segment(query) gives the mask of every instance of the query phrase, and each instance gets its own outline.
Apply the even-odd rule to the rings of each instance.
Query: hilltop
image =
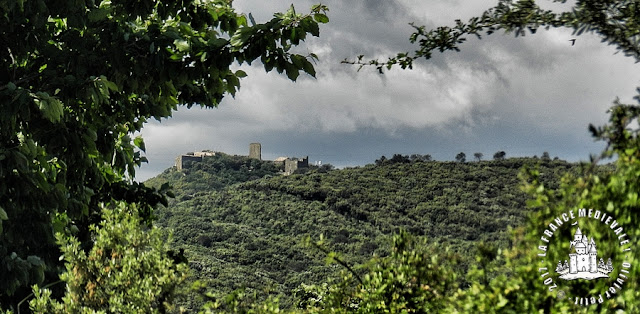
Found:
[[[538,167],[547,186],[553,188],[564,173],[579,170],[579,165],[559,160],[542,160],[535,158],[512,158],[503,160],[472,162],[444,162],[402,158],[380,161],[374,165],[336,170],[329,167],[305,169],[306,173],[283,176],[276,163],[243,157],[218,154],[178,171],[173,168],[144,183],[153,186],[169,183],[174,187],[175,199],[171,200],[169,206],[156,211],[158,225],[174,230],[174,244],[176,248],[184,248],[196,278],[205,280],[210,287],[222,294],[244,286],[251,291],[269,291],[274,294],[280,294],[282,303],[291,305],[293,291],[303,283],[322,283],[336,273],[336,265],[325,265],[321,253],[303,244],[306,235],[316,240],[323,234],[332,250],[342,253],[345,261],[353,265],[363,263],[374,254],[388,255],[388,236],[402,228],[414,234],[427,236],[431,241],[448,245],[461,256],[460,272],[464,271],[473,258],[477,243],[482,242],[494,247],[509,247],[507,227],[521,225],[527,216],[526,195],[520,191],[518,174],[523,166]]]

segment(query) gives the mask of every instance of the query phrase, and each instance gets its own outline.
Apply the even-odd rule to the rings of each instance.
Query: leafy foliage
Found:
[[[519,173],[527,182],[522,189],[533,198],[527,202],[532,211],[525,211],[529,218],[524,226],[517,227],[512,233],[512,246],[505,246],[496,241],[474,244],[477,248],[474,262],[464,261],[470,257],[471,249],[451,250],[451,242],[427,245],[422,238],[417,241],[402,231],[394,237],[394,244],[390,251],[381,251],[368,262],[355,267],[349,266],[359,264],[350,251],[342,249],[338,253],[323,249],[329,260],[346,267],[340,276],[310,285],[302,284],[293,292],[298,312],[322,313],[345,312],[373,313],[384,312],[427,312],[432,311],[458,313],[479,312],[488,313],[573,312],[592,312],[607,313],[615,311],[638,312],[637,277],[640,273],[635,253],[623,254],[615,246],[600,246],[598,252],[613,259],[615,266],[624,261],[628,263],[622,288],[601,304],[579,307],[573,304],[575,297],[594,297],[595,301],[603,291],[610,289],[611,280],[567,283],[564,292],[571,293],[571,300],[560,298],[558,290],[550,290],[541,278],[541,269],[555,269],[555,261],[568,251],[568,244],[560,245],[573,234],[560,234],[553,241],[561,250],[547,252],[551,258],[541,262],[537,247],[547,225],[563,213],[580,208],[594,208],[614,217],[632,239],[640,235],[637,225],[637,218],[640,166],[639,129],[632,129],[640,114],[636,106],[618,105],[612,108],[610,125],[599,128],[591,127],[595,136],[609,143],[602,157],[617,155],[616,167],[601,168],[594,163],[564,170],[561,182],[545,179],[550,170],[549,165],[566,164],[551,160],[513,159],[465,164],[455,163],[421,162],[407,163],[400,161],[370,168],[385,171],[427,165],[464,167],[466,173],[479,164],[494,168],[515,161],[521,162],[512,169],[525,168]],[[280,304],[271,299],[263,303],[254,299],[243,302],[242,295],[232,294],[228,300],[232,306],[223,309],[248,309],[254,312],[267,308],[274,313],[281,310]],[[595,218],[579,224],[597,238],[606,240],[609,227]],[[335,171],[325,176],[363,172],[361,168]],[[258,187],[276,178],[234,186],[240,189],[247,186]],[[458,262],[470,264],[464,280],[460,279],[464,269],[454,267]],[[359,220],[359,227],[367,228],[366,220]],[[451,223],[436,230],[441,231],[452,227]],[[429,237],[442,240],[454,237],[440,237],[436,235]],[[331,245],[338,248],[349,247],[339,245],[334,241]],[[328,233],[327,244],[335,233]],[[412,171],[412,177],[417,177],[420,172]],[[313,176],[298,176],[298,180]],[[361,176],[349,175],[353,180]],[[325,242],[316,244],[322,248]]]
[[[509,247],[507,227],[522,225],[528,212],[525,207],[526,195],[518,190],[518,173],[521,166],[539,164],[543,181],[550,187],[557,186],[559,177],[568,172],[579,172],[577,165],[561,161],[542,162],[538,159],[526,158],[466,163],[425,161],[424,157],[396,155],[392,159],[380,158],[374,165],[323,172],[315,168],[302,175],[280,176],[267,174],[263,178],[240,183],[228,178],[249,179],[259,169],[269,169],[269,162],[222,155],[194,164],[182,172],[170,169],[148,182],[155,185],[174,184],[176,197],[167,208],[156,211],[159,225],[175,230],[174,246],[185,250],[195,277],[203,281],[218,297],[244,287],[246,297],[258,293],[258,301],[269,295],[279,298],[279,304],[286,309],[296,305],[297,297],[291,292],[300,290],[303,284],[320,284],[330,278],[339,278],[336,267],[322,263],[324,253],[312,251],[300,240],[306,236],[316,239],[325,234],[327,246],[342,255],[346,265],[365,264],[372,255],[387,256],[392,252],[387,240],[401,228],[451,247],[451,254],[460,253],[460,263],[453,268],[461,274],[474,262],[473,253],[479,240],[501,248]],[[201,302],[192,297],[184,302],[185,308],[196,310]],[[254,170],[241,166],[253,163]],[[223,181],[231,185],[218,188]],[[466,286],[466,281],[460,280],[459,285]]]
[[[505,158],[506,154],[507,153],[503,151],[499,151],[497,152],[493,155],[493,159],[496,160],[503,160]]]
[[[563,213],[580,208],[596,208],[618,219],[630,237],[640,235],[637,225],[638,197],[638,176],[640,172],[638,130],[631,127],[638,122],[638,106],[616,104],[611,111],[611,123],[603,128],[591,128],[596,137],[606,140],[609,145],[601,157],[617,156],[614,172],[598,172],[596,162],[572,174],[566,174],[559,185],[550,184],[554,180],[542,181],[548,170],[529,166],[524,172],[524,178],[529,181],[524,190],[534,198],[529,204],[534,209],[525,228],[517,228],[513,233],[513,245],[510,249],[493,251],[493,243],[480,245],[477,262],[468,268],[468,283],[460,285],[460,289],[446,296],[437,305],[442,306],[444,312],[501,312],[518,313],[541,312],[610,312],[615,311],[638,312],[637,279],[625,280],[623,289],[617,291],[613,298],[604,304],[578,308],[569,301],[562,301],[557,292],[549,289],[540,278],[540,268],[554,269],[559,253],[548,253],[552,261],[541,262],[535,249],[543,233],[541,228]],[[471,18],[467,24],[456,20],[456,27],[442,27],[429,31],[419,26],[410,39],[421,47],[413,54],[402,53],[386,62],[373,61],[363,62],[363,56],[350,63],[375,65],[381,72],[398,64],[401,68],[411,68],[416,58],[430,58],[433,51],[458,50],[466,35],[490,34],[498,30],[524,35],[527,30],[534,34],[539,28],[564,27],[573,28],[577,36],[584,31],[598,33],[606,42],[639,61],[637,12],[639,7],[637,1],[576,1],[571,11],[560,13],[541,10],[533,0],[510,1],[502,0],[497,6],[488,10],[482,16]],[[383,309],[385,305],[401,306],[392,308],[399,311],[404,303],[388,302],[386,286],[365,297],[358,295],[358,289],[353,290],[353,281],[348,278],[334,286],[320,285],[324,292],[318,292],[302,284],[296,292],[303,296],[304,306],[322,312],[365,309],[370,312]],[[365,228],[367,222],[374,221],[376,227],[384,225],[377,211],[357,207],[338,201],[334,203],[326,202],[335,190],[327,188],[325,194],[309,193],[289,187],[291,194],[311,200],[321,201],[356,220]],[[634,254],[623,255],[610,248],[600,248],[604,254],[612,254],[614,262],[629,261],[628,278],[636,278],[640,267]],[[595,281],[568,285],[578,297],[589,297],[606,287],[607,282]],[[375,162],[380,167],[406,167],[413,164],[402,156],[394,156],[393,161],[383,158]],[[337,294],[347,297],[327,307],[321,305],[331,291],[347,291]],[[604,236],[604,231],[594,222],[587,222],[585,226],[597,237]],[[495,163],[507,162],[504,151],[493,155]],[[448,217],[462,201],[456,199],[457,203],[446,205]],[[412,179],[417,171],[406,171],[404,177],[394,178],[399,182],[406,178]],[[393,273],[393,268],[387,264],[378,269],[381,274]],[[540,164],[557,163],[544,154]],[[367,185],[364,180],[351,185],[354,190]],[[389,182],[370,180],[380,187],[386,187]],[[411,203],[402,203],[401,208],[412,210]],[[419,311],[425,304],[418,304],[409,310]],[[388,210],[384,217],[400,218]],[[339,264],[354,265],[341,258]],[[258,187],[263,183],[259,181],[248,186]],[[354,286],[365,287],[361,279]],[[414,291],[409,298],[419,296],[419,292]],[[393,294],[402,292],[401,288],[392,290]],[[361,278],[360,274],[350,272],[354,277]],[[494,188],[490,191],[513,191],[508,189],[498,190]],[[461,168],[469,164],[456,164]],[[561,236],[553,242],[559,244]],[[560,248],[569,249],[566,244]],[[343,300],[356,300],[349,303]],[[321,185],[322,180],[315,179]]]
[[[247,158],[243,156],[232,156],[217,151],[214,156],[208,156],[204,158],[202,162],[188,162],[185,168],[181,171],[175,171],[175,168],[170,168],[164,171],[162,175],[150,179],[145,181],[145,185],[151,187],[160,188],[165,184],[170,184],[175,192],[179,192],[177,200],[185,200],[193,196],[195,193],[203,191],[217,191],[233,184],[250,181],[265,177],[280,175],[283,173],[283,166],[269,161],[263,161],[256,159]]]
[[[604,303],[578,308],[573,299],[564,302],[558,296],[558,290],[550,291],[540,278],[539,266],[555,270],[555,262],[561,258],[557,252],[549,251],[550,258],[545,263],[541,263],[537,248],[546,225],[563,213],[581,208],[597,209],[614,218],[630,239],[632,252],[636,249],[633,243],[640,234],[638,227],[638,209],[640,205],[637,196],[640,191],[638,178],[640,174],[640,142],[638,138],[639,129],[629,127],[638,119],[640,111],[637,106],[617,104],[611,110],[610,124],[600,128],[591,127],[594,137],[607,141],[608,147],[601,156],[618,156],[615,171],[610,173],[595,173],[589,169],[580,176],[566,175],[557,189],[551,188],[540,181],[540,171],[530,169],[525,172],[529,182],[524,188],[534,199],[528,204],[535,208],[525,226],[514,233],[515,246],[503,254],[507,268],[513,269],[512,275],[500,275],[485,285],[476,280],[469,289],[459,291],[454,297],[454,307],[460,311],[505,312],[529,312],[541,310],[548,312],[566,312],[570,311],[607,313],[616,311],[635,312],[639,311],[637,279],[640,274],[640,266],[636,253],[624,254],[616,245],[598,246],[598,255],[611,256],[618,265],[623,261],[632,265],[623,273],[628,279],[609,301],[603,293],[611,286],[611,281],[599,281],[569,285],[574,297],[603,297]],[[610,227],[595,219],[580,223],[580,227],[588,230],[595,238],[618,242],[622,240],[610,237]],[[619,269],[614,272],[616,277],[621,273]],[[562,249],[568,252],[568,243]],[[554,242],[560,247],[560,239]]]
[[[369,261],[362,276],[354,272],[343,272],[341,279],[338,283],[329,287],[327,295],[320,295],[321,301],[305,309],[311,312],[362,313],[377,313],[386,312],[390,313],[413,312],[425,313],[434,311],[438,312],[444,310],[448,302],[447,297],[456,287],[457,281],[456,274],[451,267],[455,265],[457,255],[442,251],[437,245],[429,245],[424,238],[418,239],[413,238],[404,230],[393,236],[393,245],[389,256],[383,257],[375,257]]]
[[[99,226],[91,226],[92,235],[95,239],[92,248],[86,253],[76,237],[67,237],[60,233],[57,236],[66,264],[66,272],[61,275],[62,281],[66,283],[66,291],[61,302],[51,298],[51,290],[42,290],[36,285],[33,289],[35,297],[30,303],[31,309],[38,313],[131,313],[135,312],[154,313],[163,313],[172,308],[173,293],[184,281],[186,273],[186,264],[175,264],[167,254],[169,246],[159,229],[155,228],[144,230],[140,229],[141,219],[137,206],[120,203],[103,208],[103,219]]]
[[[168,118],[178,105],[216,107],[225,95],[235,95],[246,72],[237,67],[259,60],[267,71],[275,70],[296,81],[301,71],[314,77],[315,71],[310,61],[317,57],[312,54],[304,56],[290,51],[309,35],[319,36],[319,23],[328,22],[326,5],[314,5],[309,14],[298,14],[292,6],[286,13],[279,13],[265,23],[248,23],[246,16],[235,12],[230,1],[151,1],[14,1],[0,0],[0,279],[0,303],[11,308],[30,291],[29,285],[56,281],[60,267],[54,233],[77,231],[76,236],[80,242],[90,242],[88,226],[100,220],[99,203],[114,200],[140,204],[139,210],[145,222],[149,222],[154,206],[167,203],[167,191],[152,189],[133,181],[136,166],[145,161],[143,140],[132,136],[149,119]]]
[[[539,312],[638,312],[637,278],[639,267],[635,253],[623,254],[619,250],[599,247],[605,255],[612,255],[615,262],[625,261],[630,265],[618,280],[624,279],[624,288],[611,290],[613,297],[604,304],[591,304],[580,308],[562,299],[560,292],[544,285],[541,272],[547,269],[554,269],[559,257],[557,253],[549,252],[551,263],[540,260],[535,250],[543,235],[543,227],[564,213],[581,208],[600,210],[604,214],[615,218],[617,223],[624,226],[627,236],[632,237],[631,244],[640,234],[638,227],[638,185],[640,146],[637,124],[640,110],[638,106],[622,104],[616,100],[610,112],[610,123],[602,128],[590,127],[595,137],[606,141],[608,146],[601,156],[594,159],[592,167],[577,175],[566,175],[557,189],[540,181],[540,170],[525,169],[525,177],[530,181],[524,188],[535,199],[529,204],[535,209],[524,228],[518,228],[514,234],[514,247],[497,257],[504,258],[507,272],[490,281],[484,280],[486,272],[497,267],[484,268],[472,267],[470,272],[471,286],[467,289],[462,289],[452,296],[450,312],[503,312],[516,313]],[[453,27],[444,26],[428,31],[424,26],[416,27],[409,40],[420,47],[413,53],[400,53],[385,62],[374,60],[365,62],[360,55],[356,61],[343,61],[362,66],[373,65],[381,72],[397,65],[404,69],[412,67],[415,60],[422,58],[429,59],[434,51],[459,50],[459,46],[471,35],[481,38],[482,33],[491,34],[500,30],[520,36],[528,33],[535,34],[539,28],[572,28],[576,36],[588,31],[600,35],[602,41],[640,62],[640,26],[638,20],[640,4],[635,0],[593,0],[572,2],[571,10],[559,13],[540,9],[535,0],[500,0],[497,5],[465,23],[457,19]],[[595,300],[612,280],[568,285],[574,297]],[[615,171],[611,173],[596,173],[591,170],[601,158],[617,157]],[[595,237],[607,239],[607,228],[596,221],[589,220],[580,226],[591,231]],[[560,245],[560,235],[551,242],[568,251],[569,244]],[[494,160],[503,159],[505,154],[494,154]],[[541,160],[549,162],[550,156],[546,152]]]

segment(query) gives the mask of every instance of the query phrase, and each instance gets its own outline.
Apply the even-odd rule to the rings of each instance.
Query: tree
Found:
[[[404,155],[400,154],[394,154],[390,160],[388,160],[392,163],[409,163],[410,161],[410,160],[409,156]]]
[[[546,152],[543,152],[541,159],[544,161],[551,161],[551,159],[549,153],[545,151]]]
[[[165,254],[169,249],[168,242],[158,228],[146,230],[140,228],[141,220],[136,206],[127,206],[123,201],[103,208],[102,221],[99,226],[91,226],[91,233],[95,238],[95,242],[89,253],[83,250],[79,241],[74,237],[68,237],[59,233],[57,237],[66,263],[66,271],[60,277],[68,285],[61,302],[51,298],[51,291],[34,286],[33,290],[35,297],[30,303],[31,309],[37,313],[80,313],[96,311],[127,313],[137,312],[154,313],[163,313],[171,309],[175,290],[185,280],[187,265],[183,263],[176,264]]]
[[[290,49],[305,39],[308,34],[318,36],[320,23],[327,23],[326,6],[314,5],[309,14],[298,14],[292,6],[286,13],[277,13],[269,22],[257,24],[234,11],[229,1],[126,1],[48,2],[38,1],[0,1],[0,154],[0,291],[0,304],[11,308],[30,291],[29,284],[57,281],[59,249],[55,243],[54,232],[75,233],[79,241],[90,243],[89,226],[101,220],[98,203],[114,200],[138,203],[141,217],[149,224],[154,206],[167,203],[168,186],[152,189],[133,181],[136,167],[146,160],[142,153],[146,149],[142,138],[132,139],[132,134],[140,130],[147,120],[168,118],[178,105],[216,107],[225,95],[235,95],[246,72],[231,67],[259,60],[267,72],[275,69],[295,82],[301,70],[314,77],[315,71],[309,59],[316,59],[312,53],[307,56],[291,53]]]
[[[483,154],[479,152],[475,152],[477,153],[474,153],[474,157],[478,162],[482,160]]]
[[[499,151],[497,152],[493,155],[493,159],[496,160],[504,160],[506,155],[506,152],[503,151]]]
[[[457,288],[456,275],[452,269],[459,257],[448,251],[443,252],[436,249],[442,246],[435,244],[430,244],[423,238],[415,238],[403,230],[393,236],[393,244],[390,255],[385,257],[375,257],[368,262],[361,272],[357,272],[342,260],[336,252],[330,252],[322,247],[322,240],[315,245],[328,255],[328,259],[347,268],[335,285],[329,288],[315,286],[307,288],[305,292],[306,299],[301,302],[311,313],[324,312],[328,309],[343,313],[357,312],[362,313],[371,313],[386,312],[390,313],[407,312],[427,313],[432,312],[442,312],[449,303],[448,296]]]
[[[455,158],[456,160],[456,161],[464,163],[466,160],[466,154],[463,152],[461,152],[457,154]]]
[[[411,162],[427,162],[432,160],[432,158],[430,154],[423,155],[419,154],[412,154],[409,158]]]
[[[385,164],[387,161],[386,155],[385,157],[384,155],[380,157],[380,159],[375,160],[375,165],[376,165],[380,166]]]

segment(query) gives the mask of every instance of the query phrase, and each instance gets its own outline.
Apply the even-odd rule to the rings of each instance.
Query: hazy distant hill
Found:
[[[538,166],[547,185],[553,188],[560,176],[568,171],[577,171],[578,165],[558,160],[554,161],[529,158],[515,158],[497,161],[465,162],[411,161],[407,158],[398,158],[363,167],[338,170],[312,169],[306,173],[287,176],[280,175],[281,170],[271,162],[236,156],[219,155],[194,164],[180,172],[170,169],[145,184],[158,185],[167,182],[173,185],[176,196],[168,208],[157,210],[158,225],[173,229],[176,248],[184,248],[196,277],[207,280],[211,288],[222,293],[242,287],[262,291],[267,288],[274,293],[281,293],[284,305],[291,301],[291,291],[303,283],[322,283],[337,270],[335,265],[325,266],[322,254],[304,245],[301,240],[307,235],[317,240],[322,233],[328,240],[333,250],[343,253],[346,261],[353,264],[365,262],[372,254],[386,255],[387,236],[402,228],[419,235],[427,235],[430,239],[448,244],[461,254],[464,263],[473,257],[476,242],[483,241],[501,247],[508,246],[507,227],[521,224],[528,213],[525,207],[526,195],[519,190],[518,170],[525,165]]]

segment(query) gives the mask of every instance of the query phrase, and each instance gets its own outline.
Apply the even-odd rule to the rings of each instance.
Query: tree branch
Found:
[[[38,74],[33,74],[35,75],[28,76],[20,79],[14,82],[10,82],[17,86],[18,85],[22,83],[26,82],[38,77],[40,75]],[[6,85],[0,86],[0,91],[2,91],[8,88],[9,84],[4,84]]]

